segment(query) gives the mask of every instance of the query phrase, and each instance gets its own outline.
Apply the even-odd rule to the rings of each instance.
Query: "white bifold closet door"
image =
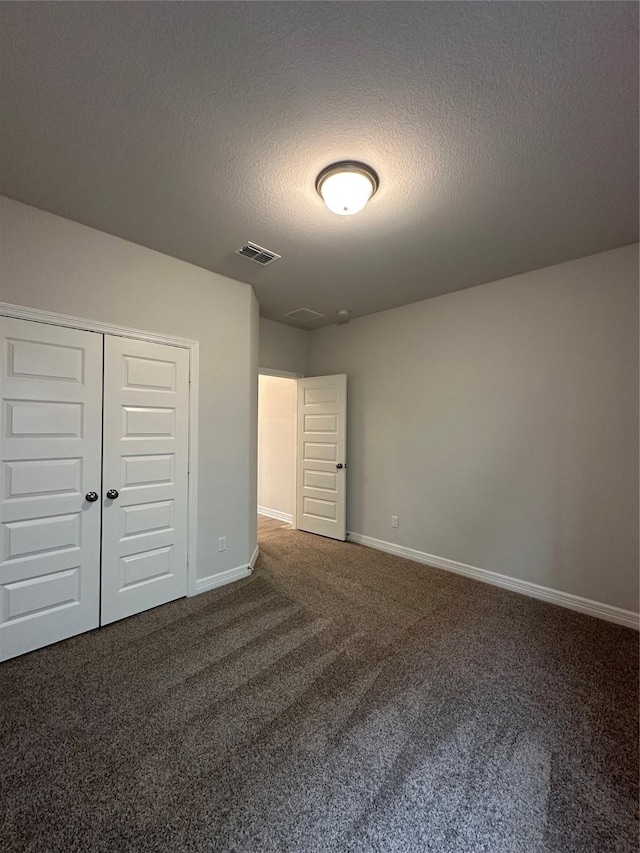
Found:
[[[101,513],[99,498],[101,479],[103,335],[22,320],[0,317],[1,368],[0,379],[1,416],[0,509],[1,543],[0,581],[0,660],[4,660],[99,626],[100,591],[100,535]]]
[[[0,661],[187,595],[189,352],[183,348],[10,318],[0,317]]]
[[[104,398],[102,576],[101,625],[187,595],[189,374],[189,354],[186,349],[105,335]]]

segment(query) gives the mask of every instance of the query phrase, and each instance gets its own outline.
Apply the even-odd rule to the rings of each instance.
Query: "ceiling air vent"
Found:
[[[247,243],[235,251],[235,253],[248,258],[264,266],[272,263],[281,258],[281,256],[271,251],[250,242]]]
[[[298,322],[307,323],[326,316],[322,314],[307,308],[300,308],[287,313],[283,316]]]

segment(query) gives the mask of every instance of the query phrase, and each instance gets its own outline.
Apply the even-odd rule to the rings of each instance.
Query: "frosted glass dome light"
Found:
[[[377,174],[370,167],[365,164],[354,162],[344,162],[330,165],[319,174],[316,183],[316,188],[329,210],[339,215],[352,215],[363,209],[378,187],[379,181]]]

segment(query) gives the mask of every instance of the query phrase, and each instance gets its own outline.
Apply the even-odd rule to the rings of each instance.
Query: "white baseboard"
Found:
[[[260,514],[285,522],[292,524],[293,522],[293,515],[289,513],[282,512],[274,509],[258,506],[257,510],[258,514]]]
[[[251,557],[249,564],[249,567],[252,571],[255,567],[256,563],[259,556],[259,547],[257,544],[256,546]]]
[[[347,537],[349,541],[461,575],[486,583],[520,593],[541,600],[640,631],[640,614],[627,610],[511,577],[422,552],[417,550],[349,531]]]
[[[233,582],[251,575],[251,567],[245,565],[227,570],[202,578],[196,580],[195,593],[198,594]]]

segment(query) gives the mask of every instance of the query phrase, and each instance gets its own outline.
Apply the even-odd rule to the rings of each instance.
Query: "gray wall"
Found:
[[[309,341],[309,332],[273,321],[261,318],[259,322],[259,367],[305,375],[308,371]]]
[[[134,244],[0,196],[0,300],[10,303],[199,340],[200,350],[198,577],[204,577],[246,564],[255,546],[258,310],[251,287]],[[218,553],[217,537],[227,536],[227,551]]]
[[[310,374],[348,373],[348,527],[352,531],[634,611],[638,611],[638,246],[631,246],[355,320],[348,325],[327,327],[310,333]],[[391,529],[391,514],[400,516],[400,528]]]

